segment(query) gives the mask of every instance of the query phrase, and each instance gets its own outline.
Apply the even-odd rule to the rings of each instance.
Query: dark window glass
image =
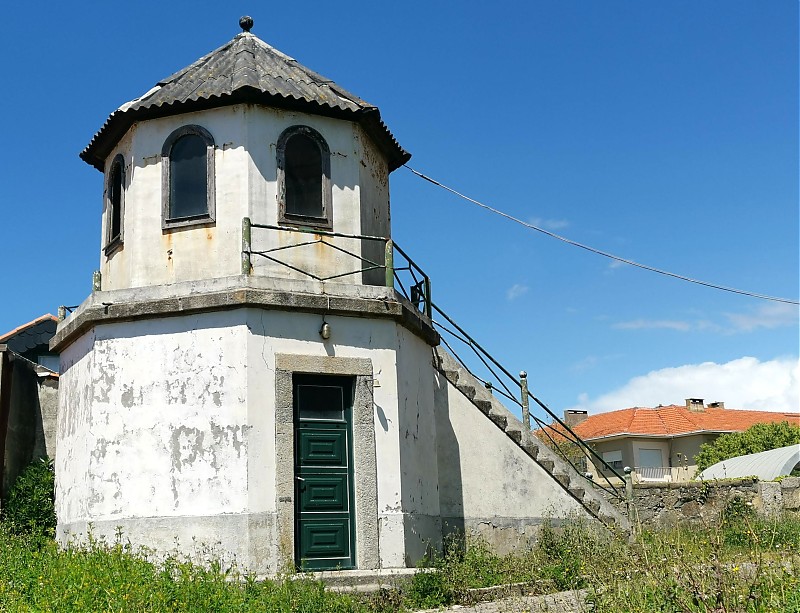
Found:
[[[286,214],[320,218],[324,216],[322,197],[322,182],[323,174],[321,150],[313,139],[301,134],[296,134],[289,139],[286,145],[285,156],[285,180]]]
[[[306,385],[302,384],[298,386],[299,417],[303,419],[312,419],[340,421],[344,419],[344,405],[343,390],[341,386]]]
[[[169,158],[170,168],[169,172],[170,186],[169,215],[171,219],[183,218],[208,214],[207,173],[207,146],[204,140],[199,136],[191,134],[177,139],[171,149]]]
[[[110,206],[110,220],[109,243],[121,235],[121,215],[123,180],[123,171],[121,162],[116,162],[112,165],[109,189],[110,188],[109,200]]]

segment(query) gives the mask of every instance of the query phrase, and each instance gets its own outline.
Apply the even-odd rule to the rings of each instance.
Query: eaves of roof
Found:
[[[54,322],[58,322],[57,318],[51,314],[48,313],[37,318],[31,321],[21,325],[14,329],[4,334],[0,335],[0,343],[5,343],[10,339],[20,333],[41,323],[50,321]]]
[[[83,160],[102,172],[106,158],[134,122],[242,103],[268,106],[326,116],[358,123],[386,156],[391,171],[410,160],[411,155],[401,147],[382,120],[378,108],[353,95],[330,80],[310,70],[248,32],[243,32],[224,45],[163,80],[142,96],[123,105],[111,114],[80,155]]]
[[[722,429],[716,430],[706,429],[694,431],[670,434],[642,433],[632,433],[626,432],[609,434],[591,438],[584,439],[585,442],[602,442],[628,438],[647,439],[665,439],[665,440],[705,434],[724,434],[736,432],[738,430]]]

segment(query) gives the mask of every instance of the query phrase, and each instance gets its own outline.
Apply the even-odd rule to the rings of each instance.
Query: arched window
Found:
[[[113,160],[109,171],[106,189],[106,210],[107,214],[106,225],[106,254],[122,243],[124,196],[125,174],[123,156],[119,153]]]
[[[331,186],[330,179],[330,153],[327,143],[318,132],[307,126],[292,126],[284,131],[279,137],[277,145],[278,171],[278,193],[281,223],[296,223],[327,228],[332,228]]]
[[[162,149],[162,177],[163,227],[175,227],[200,223],[205,224],[214,221],[215,209],[214,154],[214,139],[207,130],[198,125],[186,125],[172,132],[166,140]]]

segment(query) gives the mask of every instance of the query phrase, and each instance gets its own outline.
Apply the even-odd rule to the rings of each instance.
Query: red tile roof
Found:
[[[637,407],[593,415],[571,429],[580,437],[586,440],[625,435],[642,436],[677,436],[706,431],[717,432],[742,431],[757,423],[788,421],[792,423],[800,424],[800,413],[792,413],[740,410],[708,407],[701,411],[692,411],[681,405],[670,405],[653,408]]]

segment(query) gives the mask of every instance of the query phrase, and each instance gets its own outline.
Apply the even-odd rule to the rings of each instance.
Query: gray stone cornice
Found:
[[[393,319],[432,346],[439,345],[439,336],[428,318],[392,288],[351,284],[310,282],[241,275],[206,281],[187,282],[170,285],[94,292],[66,319],[60,323],[49,345],[52,351],[61,352],[90,328],[106,323],[176,316],[188,314],[242,308],[257,308],[293,312],[304,312],[364,318]]]

